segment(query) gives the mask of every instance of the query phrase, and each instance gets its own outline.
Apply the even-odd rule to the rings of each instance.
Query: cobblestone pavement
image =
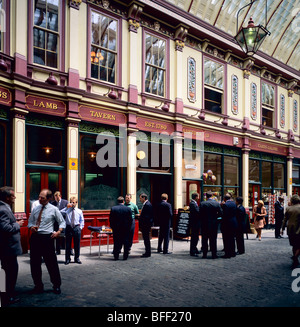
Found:
[[[98,247],[93,245],[91,256],[89,247],[82,248],[80,257],[83,265],[72,263],[64,266],[64,249],[58,257],[62,281],[62,292],[59,296],[54,294],[45,265],[43,263],[43,278],[45,289],[45,293],[32,295],[28,292],[34,287],[30,273],[29,254],[19,256],[19,274],[16,290],[21,300],[10,307],[166,307],[275,307],[279,306],[290,307],[300,306],[300,293],[293,292],[291,285],[296,278],[291,275],[291,249],[286,234],[284,239],[274,239],[274,230],[264,230],[261,243],[256,239],[256,235],[249,234],[249,240],[245,239],[246,253],[230,259],[219,258],[215,260],[211,259],[209,254],[207,259],[202,259],[201,254],[198,258],[189,256],[189,243],[185,241],[174,241],[174,249],[171,255],[156,254],[157,238],[151,241],[153,252],[151,258],[141,258],[144,248],[143,241],[134,244],[128,261],[122,261],[122,253],[119,261],[114,261],[110,244],[110,253],[106,253],[106,245],[101,245],[101,258],[98,257]],[[219,233],[218,242],[218,254],[222,256],[223,241]]]

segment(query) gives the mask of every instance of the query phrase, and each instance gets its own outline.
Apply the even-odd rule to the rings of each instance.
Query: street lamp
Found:
[[[256,53],[266,36],[272,34],[266,29],[267,21],[267,0],[266,0],[265,17],[265,26],[259,25],[255,26],[252,17],[250,19],[247,27],[242,27],[238,32],[238,19],[240,11],[246,7],[253,4],[257,0],[253,0],[248,4],[240,9],[237,14],[237,34],[235,37],[235,39],[242,49],[248,56],[252,56]]]

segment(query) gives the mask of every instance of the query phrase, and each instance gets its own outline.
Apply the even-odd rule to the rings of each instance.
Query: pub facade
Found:
[[[132,194],[133,201],[141,208],[139,193],[146,192],[154,206],[159,202],[161,193],[167,193],[174,209],[175,218],[178,209],[188,205],[192,192],[199,192],[203,200],[208,190],[220,201],[226,192],[244,197],[244,206],[251,209],[258,199],[266,200],[269,194],[300,194],[300,128],[299,124],[300,78],[298,62],[288,66],[273,57],[260,53],[253,58],[246,57],[230,35],[175,6],[172,1],[127,1],[1,0],[1,9],[6,21],[1,32],[0,75],[0,186],[12,185],[16,191],[15,214],[28,220],[32,206],[42,188],[49,188],[54,192],[59,190],[64,198],[77,197],[86,222],[82,237],[83,244],[89,244],[90,231],[86,227],[108,225],[109,211],[119,195]],[[26,243],[27,229],[22,227],[23,242]],[[137,242],[138,225],[135,236]]]

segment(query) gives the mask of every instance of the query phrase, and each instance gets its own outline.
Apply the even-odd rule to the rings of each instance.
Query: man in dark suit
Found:
[[[222,217],[221,230],[222,230],[224,246],[225,253],[224,258],[229,258],[234,257],[236,256],[235,249],[235,239],[237,226],[236,215],[236,205],[234,201],[232,199],[230,194],[226,194],[224,197],[224,201],[222,203],[223,216]]]
[[[236,215],[237,225],[236,236],[237,254],[244,254],[245,252],[244,237],[244,233],[246,229],[246,212],[244,206],[242,205],[243,201],[243,197],[237,197],[236,200],[237,209],[236,210]]]
[[[60,211],[67,207],[68,203],[68,200],[62,199],[61,193],[58,191],[56,191],[54,195],[55,201],[51,202],[52,205],[56,206],[59,210]],[[61,253],[62,243],[62,237],[59,237],[55,239],[56,247],[56,254],[60,254]],[[62,211],[62,215],[65,220],[66,218],[66,213]],[[56,221],[55,223],[54,228],[56,230],[58,229],[58,225]]]
[[[1,302],[5,305],[17,302],[18,299],[14,297],[14,293],[18,272],[18,265],[17,256],[22,254],[20,231],[20,227],[23,225],[24,221],[20,220],[17,221],[11,209],[11,207],[15,201],[15,197],[14,188],[5,186],[0,189],[0,258],[2,267],[6,275],[6,294],[2,296],[3,300]]]
[[[118,205],[112,207],[110,213],[110,225],[113,230],[114,247],[113,252],[115,261],[119,259],[119,254],[124,244],[123,260],[127,260],[129,252],[129,240],[130,230],[132,223],[132,217],[131,208],[124,206],[124,198],[120,195],[117,200],[118,201]]]
[[[190,215],[190,224],[191,234],[190,251],[190,255],[193,256],[198,256],[199,252],[197,248],[198,240],[199,240],[200,226],[200,222],[199,207],[197,202],[199,199],[199,194],[197,193],[192,193],[192,198],[189,205]]]
[[[144,241],[145,249],[145,253],[141,256],[144,257],[150,257],[151,255],[150,235],[149,237],[151,227],[153,224],[154,219],[153,214],[153,209],[152,205],[148,199],[148,197],[145,193],[141,193],[139,197],[142,204],[143,204],[140,215],[139,223],[142,233]]]
[[[217,219],[222,216],[222,210],[220,204],[212,198],[212,193],[207,191],[206,195],[207,201],[202,201],[200,207],[201,226],[202,244],[203,258],[207,258],[208,246],[208,241],[209,239],[210,249],[212,253],[212,257],[213,259],[217,258],[217,243],[218,223]]]
[[[164,192],[161,196],[161,202],[158,206],[157,208],[158,222],[159,227],[160,225],[160,230],[158,244],[158,252],[163,252],[163,254],[170,254],[172,253],[168,251],[169,241],[169,236],[171,223],[173,215],[171,204],[167,202],[168,198],[168,195]],[[164,241],[163,251],[162,249],[162,243]]]
[[[275,238],[279,239],[283,237],[280,235],[280,231],[284,217],[284,209],[283,204],[284,198],[281,196],[279,196],[277,201],[275,203]]]

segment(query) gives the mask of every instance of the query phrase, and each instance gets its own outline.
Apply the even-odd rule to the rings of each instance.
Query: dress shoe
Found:
[[[60,287],[53,287],[53,290],[54,294],[61,294],[61,290]]]
[[[212,259],[218,259],[218,256],[216,255],[212,255]]]
[[[163,254],[167,254],[168,255],[173,253],[169,251],[165,252],[163,252]]]
[[[203,254],[202,257],[203,259],[207,259],[207,255],[205,254]]]
[[[198,257],[198,254],[196,253],[191,253],[190,256]]]
[[[83,263],[79,260],[81,259],[77,259],[76,258],[75,263],[80,264],[81,264]]]
[[[163,252],[162,249],[157,249],[157,253],[159,253]]]
[[[145,253],[141,256],[142,258],[151,257],[151,254]]]
[[[66,265],[70,264],[71,260],[69,259],[68,258],[65,262],[65,266]]]

